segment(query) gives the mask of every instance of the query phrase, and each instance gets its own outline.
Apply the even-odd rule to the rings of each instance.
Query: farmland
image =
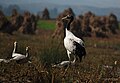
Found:
[[[55,30],[53,29],[55,29],[55,20],[42,20],[37,22],[37,26],[43,29]]]
[[[111,35],[111,37],[107,38],[86,37],[84,37],[87,54],[85,58],[82,62],[77,61],[75,66],[71,66],[68,70],[65,75],[63,74],[65,70],[65,68],[52,68],[52,64],[58,63],[65,60],[68,60],[67,54],[65,49],[63,45],[63,39],[61,38],[56,38],[54,39],[51,37],[54,31],[55,27],[55,21],[51,20],[53,21],[47,20],[48,21],[42,20],[44,21],[38,22],[38,34],[34,35],[30,35],[20,34],[16,32],[12,35],[9,35],[4,33],[0,33],[0,58],[4,58],[8,59],[11,58],[11,54],[13,49],[13,42],[17,40],[18,44],[17,52],[25,54],[25,48],[26,46],[30,46],[30,58],[32,62],[31,64],[27,63],[23,64],[17,64],[14,60],[9,63],[5,63],[1,62],[0,65],[0,83],[27,83],[112,83],[110,82],[119,83],[120,81],[120,61],[119,63],[120,55],[120,35],[119,33],[115,35]],[[106,65],[114,67],[112,70],[108,68],[105,68]],[[118,62],[115,66],[114,62],[116,61]]]

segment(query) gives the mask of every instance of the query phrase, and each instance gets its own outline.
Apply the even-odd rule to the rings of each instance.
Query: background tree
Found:
[[[2,11],[0,11],[0,31],[3,32],[7,33],[12,34],[13,30],[12,25],[11,24]]]

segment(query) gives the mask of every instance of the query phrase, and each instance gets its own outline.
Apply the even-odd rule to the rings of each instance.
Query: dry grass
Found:
[[[13,48],[13,43],[14,41],[18,41],[18,47],[17,52],[24,53],[25,53],[25,47],[29,45],[31,49],[30,50],[30,54],[32,62],[32,64],[24,63],[26,64],[18,64],[14,61],[11,61],[13,62],[7,64],[2,62],[1,64],[0,62],[0,83],[16,83],[20,82],[25,83],[73,83],[118,83],[120,82],[120,61],[119,63],[120,55],[120,43],[119,45],[120,40],[120,36],[112,36],[114,37],[108,39],[94,38],[87,38],[83,39],[87,42],[85,42],[86,45],[87,55],[86,57],[81,63],[78,61],[75,66],[71,66],[68,70],[64,76],[63,74],[66,68],[57,69],[59,68],[52,68],[51,65],[60,62],[64,60],[68,60],[67,56],[66,51],[63,45],[63,41],[60,39],[52,39],[51,36],[51,32],[46,31],[41,34],[33,35],[28,35],[16,34],[12,36],[6,34],[0,33],[0,58],[10,58]],[[118,64],[115,66],[116,70],[112,70],[102,67],[105,65],[109,65],[114,66],[114,61],[118,61]]]

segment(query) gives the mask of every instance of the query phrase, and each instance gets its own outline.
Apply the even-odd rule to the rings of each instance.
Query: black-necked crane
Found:
[[[83,56],[87,55],[86,54],[85,46],[84,45],[84,41],[81,39],[75,36],[70,30],[70,26],[71,22],[75,19],[74,18],[72,15],[68,15],[64,17],[63,16],[62,20],[68,20],[67,26],[65,27],[64,28],[65,32],[64,30],[64,36],[65,34],[64,39],[64,45],[67,51],[68,56],[70,63],[71,61],[71,56],[69,55],[73,54],[74,55],[74,59],[75,61],[78,56],[80,61],[81,61]]]
[[[13,53],[12,55],[12,59],[11,57],[10,61],[14,60],[19,63],[20,62],[23,60],[27,61],[27,62],[31,63],[31,61],[29,59],[29,47],[26,47],[26,54],[25,55],[17,53]]]
[[[52,67],[54,67],[61,68],[66,67],[70,64],[74,66],[75,64],[75,60],[76,62],[75,58],[73,61],[62,61],[61,63],[53,65]]]

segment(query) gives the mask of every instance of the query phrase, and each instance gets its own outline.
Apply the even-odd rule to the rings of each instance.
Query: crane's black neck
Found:
[[[64,26],[64,39],[66,35],[66,29],[69,30],[70,30],[70,25],[73,20],[73,18],[72,18],[68,21],[70,22],[65,23]]]
[[[71,18],[67,24],[66,28],[68,29],[66,30],[70,30],[70,25],[73,20],[73,18]]]
[[[30,51],[26,50],[26,57],[29,57],[29,52]]]

